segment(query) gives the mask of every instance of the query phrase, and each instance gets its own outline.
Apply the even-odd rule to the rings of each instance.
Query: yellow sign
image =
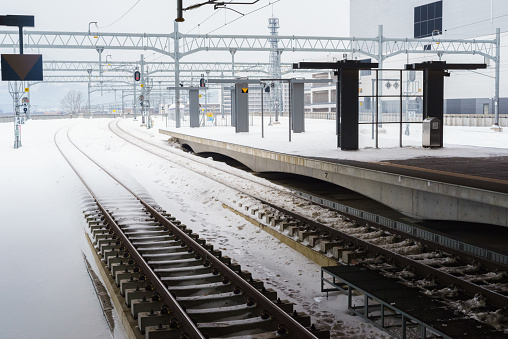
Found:
[[[206,116],[209,117],[213,117],[213,113],[212,112],[208,112],[207,114],[206,112]]]
[[[199,95],[200,99],[202,96],[203,95]]]
[[[29,88],[25,88],[25,92],[29,92]]]
[[[363,104],[363,102],[360,102],[360,106],[364,105]]]
[[[242,93],[246,94],[247,92],[248,94],[248,88],[242,88]]]
[[[117,110],[113,110],[113,113],[117,112],[115,111]]]
[[[143,87],[143,84],[141,84],[140,87]]]

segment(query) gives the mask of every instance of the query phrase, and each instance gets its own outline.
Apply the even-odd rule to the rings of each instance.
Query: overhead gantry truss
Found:
[[[96,33],[80,32],[68,32],[34,31],[24,30],[24,47],[36,49],[52,48],[71,49],[93,49],[102,48],[109,49],[145,51],[149,50],[175,58],[175,37],[179,37],[178,52],[179,58],[202,51],[251,51],[267,52],[272,51],[271,43],[275,37],[268,35],[248,35],[244,36],[228,35],[204,35],[173,33],[167,34]],[[495,60],[496,39],[490,40],[467,40],[445,39],[438,37],[423,39],[398,39],[382,37],[382,33],[374,38],[289,36],[277,36],[278,46],[277,50],[281,52],[323,52],[338,53],[351,52],[363,54],[379,61],[401,53],[454,54],[478,54],[490,59]],[[11,48],[19,45],[18,31],[0,31],[0,48]],[[433,46],[429,50],[428,45]]]
[[[129,72],[139,68],[141,64],[139,61],[131,62],[116,62],[110,61],[106,63],[97,61],[46,61],[43,62],[43,68],[45,72],[85,72],[90,69],[93,72]],[[222,73],[229,74],[233,71],[232,62],[179,62],[180,72],[200,73],[204,73],[208,72],[218,74]],[[234,67],[234,71],[240,73],[249,73],[268,74],[271,63],[235,63]],[[151,62],[145,61],[144,65],[149,70],[149,74],[168,72],[175,73],[175,62]],[[293,72],[292,64],[284,62],[281,66],[283,74]]]
[[[209,35],[183,34],[178,31],[178,23],[175,21],[174,32],[169,34],[149,34],[76,32],[24,31],[24,48],[41,49],[49,48],[72,49],[96,49],[99,53],[99,58],[103,50],[121,50],[152,51],[171,57],[174,61],[175,87],[178,88],[180,82],[179,78],[183,65],[180,58],[202,51],[228,51],[232,56],[231,76],[235,78],[235,69],[234,56],[236,52],[247,51],[272,52],[276,49],[277,53],[290,52],[358,53],[377,60],[381,69],[384,60],[397,55],[413,53],[441,56],[445,54],[459,54],[480,55],[495,62],[495,108],[496,124],[498,124],[499,108],[500,46],[500,30],[496,29],[496,38],[491,40],[477,40],[443,39],[441,35],[425,39],[401,39],[384,37],[382,26],[379,26],[378,36],[373,38],[339,37],[286,36],[258,35]],[[17,31],[0,31],[0,48],[11,48],[19,46],[19,35]],[[176,101],[179,102],[179,90],[176,90]],[[277,48],[273,47],[274,38],[277,42]]]

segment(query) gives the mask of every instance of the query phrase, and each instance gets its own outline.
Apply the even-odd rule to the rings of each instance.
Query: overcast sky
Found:
[[[225,9],[214,10],[212,5],[206,5],[196,9],[184,12],[185,22],[180,24],[180,32],[198,34],[269,35],[268,18],[273,16],[280,19],[279,35],[336,36],[349,36],[349,0],[260,0],[254,5],[230,5],[230,8],[240,12],[244,15]],[[34,0],[20,1],[3,1],[0,15],[35,15],[35,27],[25,29],[41,31],[57,31],[88,32],[90,26],[91,31],[137,33],[172,33],[176,16],[176,0],[100,0],[76,1],[52,0],[48,1]],[[36,50],[26,49],[25,53],[43,53],[43,60],[98,60],[98,54],[93,50],[68,50],[54,49]],[[111,61],[138,61],[142,52],[146,60],[171,61],[169,57],[163,57],[150,51],[127,52],[123,51],[104,50],[103,61],[108,54]],[[184,58],[182,61],[231,61],[230,53],[223,53],[201,53]],[[234,56],[237,62],[246,61],[269,62],[269,53],[239,53]],[[37,85],[40,93],[44,92],[44,100],[48,100],[61,87],[66,90],[76,86],[67,84],[49,85]],[[0,109],[6,110],[13,105],[4,82],[0,87]],[[307,54],[283,53],[282,62],[295,62],[312,57],[319,57],[316,53]],[[207,0],[183,0],[184,8]],[[0,53],[13,53],[13,49],[0,49]],[[0,27],[0,30],[17,30],[9,27]],[[319,56],[323,57],[327,54],[322,52]],[[97,26],[89,23],[97,21]],[[53,102],[60,102],[54,98]]]
[[[218,34],[267,34],[267,18],[273,15],[281,20],[280,34],[300,35],[347,36],[349,32],[349,0],[320,0],[316,1],[300,0],[260,0],[254,5],[232,5],[228,6],[246,15],[243,16],[231,10],[220,9],[215,11],[211,5],[206,5],[196,9],[184,12],[185,21],[181,26],[181,31],[206,34],[212,31]],[[105,32],[124,32],[169,33],[173,31],[173,22],[176,16],[176,0],[163,1],[157,0],[92,0],[79,2],[59,0],[44,1],[36,0],[28,0],[21,2],[8,1],[2,4],[2,14],[14,14],[35,15],[35,30],[88,31],[89,22],[98,21],[99,30]],[[201,2],[206,0],[183,0],[184,7]],[[236,22],[214,31],[228,22],[241,17]],[[258,11],[247,15],[254,10]]]

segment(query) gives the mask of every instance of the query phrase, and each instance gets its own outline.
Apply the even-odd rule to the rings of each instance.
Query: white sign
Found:
[[[22,116],[14,118],[16,119],[15,123],[18,125],[20,124],[24,124],[25,122],[25,117],[21,117]]]

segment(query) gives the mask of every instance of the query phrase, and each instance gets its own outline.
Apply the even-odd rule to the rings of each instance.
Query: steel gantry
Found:
[[[178,89],[180,73],[186,69],[187,65],[179,60],[183,57],[203,51],[225,51],[231,54],[233,66],[228,70],[233,77],[238,66],[234,61],[235,53],[246,51],[273,52],[274,35],[213,35],[183,34],[178,31],[178,22],[174,21],[174,32],[166,34],[127,33],[34,31],[24,30],[24,47],[33,49],[56,48],[66,49],[123,50],[151,51],[172,57],[174,61],[173,65],[156,66],[154,62],[153,67],[167,67],[168,71],[174,70],[174,86]],[[445,54],[475,54],[495,62],[495,107],[496,125],[499,121],[500,33],[499,28],[493,40],[462,39],[448,39],[436,36],[422,39],[394,38],[384,37],[381,25],[376,38],[342,37],[276,36],[277,53],[295,52],[357,53],[376,59],[382,69],[383,61],[396,55],[414,53],[441,56]],[[17,31],[0,31],[0,48],[11,48],[19,45],[19,36]],[[222,66],[209,64],[210,69]],[[176,89],[177,103],[179,94]]]
[[[131,50],[144,51],[149,50],[175,58],[175,40],[177,36],[179,40],[178,48],[179,58],[202,51],[225,51],[230,52],[233,48],[236,52],[247,51],[271,52],[274,36],[268,35],[250,35],[246,36],[224,35],[208,35],[186,34],[175,32],[168,34],[105,33],[69,32],[35,31],[25,30],[24,47],[36,49],[47,48],[80,49],[96,49],[100,47],[111,49]],[[277,49],[283,52],[355,52],[377,59],[381,54],[385,59],[401,53],[454,54],[478,54],[494,60],[495,56],[496,40],[466,40],[446,39],[435,37],[427,39],[388,38],[381,35],[374,38],[340,37],[283,36],[277,35],[278,42]],[[11,48],[19,45],[19,39],[17,31],[0,31],[0,48]],[[432,50],[424,49],[428,44],[433,44]]]

